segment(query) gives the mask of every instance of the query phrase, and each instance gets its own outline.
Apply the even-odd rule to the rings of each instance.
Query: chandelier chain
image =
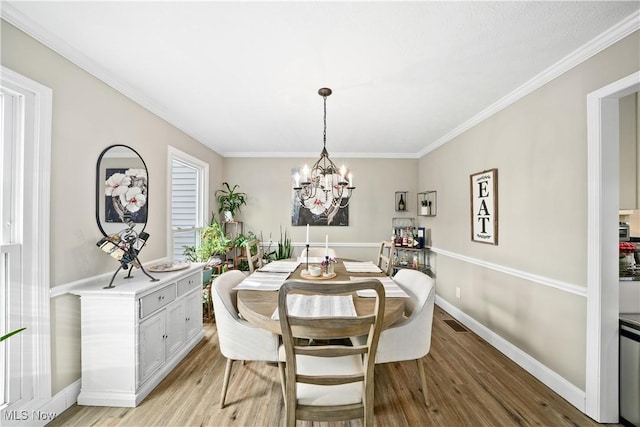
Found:
[[[294,189],[300,206],[310,210],[313,215],[325,218],[330,225],[338,211],[348,206],[354,188],[351,174],[343,165],[339,170],[330,158],[326,148],[327,122],[327,97],[332,93],[330,88],[321,88],[318,92],[323,98],[323,148],[320,157],[310,169],[305,165],[302,176],[296,173]]]

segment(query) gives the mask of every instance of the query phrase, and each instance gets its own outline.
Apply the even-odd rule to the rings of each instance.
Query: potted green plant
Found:
[[[236,212],[240,212],[241,207],[246,204],[246,200],[247,196],[246,193],[238,191],[239,185],[230,186],[228,182],[223,182],[223,188],[216,191],[215,195],[218,203],[218,212],[223,215],[224,221],[232,221]]]
[[[224,257],[232,245],[232,241],[225,236],[223,225],[212,216],[211,222],[207,227],[202,230],[200,246],[196,247],[192,246],[185,247],[184,254],[187,260],[193,262],[205,262],[204,266],[203,283],[208,283],[210,279],[213,267],[216,267],[224,261]]]

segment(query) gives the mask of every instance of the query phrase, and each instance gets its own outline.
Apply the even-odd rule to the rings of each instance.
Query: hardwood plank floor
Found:
[[[453,318],[436,306],[434,317],[431,351],[424,361],[427,374],[428,406],[424,405],[419,387],[419,375],[415,361],[376,365],[375,404],[375,422],[380,426],[600,426],[477,336],[470,332],[457,332],[443,320]],[[234,363],[225,409],[219,409],[219,399],[225,361],[219,352],[215,324],[205,323],[205,338],[137,408],[106,408],[73,405],[47,426],[283,426],[283,403],[276,365],[256,362]],[[324,423],[297,422],[299,427],[358,427],[362,425],[361,419],[348,422]]]

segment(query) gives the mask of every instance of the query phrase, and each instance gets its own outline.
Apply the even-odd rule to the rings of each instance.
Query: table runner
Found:
[[[300,317],[356,317],[356,312],[352,295],[330,296],[316,295],[288,294],[287,297],[287,307],[290,315]],[[272,320],[278,320],[279,316],[277,306],[272,316]]]
[[[271,273],[255,272],[244,279],[244,280],[234,287],[234,290],[249,290],[272,291],[278,291],[283,283],[287,280],[289,273]]]
[[[380,268],[372,262],[354,262],[344,261],[344,266],[348,272],[356,272],[363,273],[361,272],[379,273],[381,272]]]
[[[291,273],[295,271],[300,263],[299,261],[291,261],[277,260],[279,261],[274,261],[263,266],[257,271],[264,272],[278,272],[285,273],[283,272]]]
[[[385,297],[390,297],[409,298],[410,296],[399,286],[389,277],[376,277],[375,279],[380,281],[382,283],[385,290]],[[358,296],[363,297],[375,297],[377,293],[373,290],[368,289],[362,290],[356,292]],[[351,276],[349,280],[356,281],[361,281],[364,279],[361,277],[355,277]]]

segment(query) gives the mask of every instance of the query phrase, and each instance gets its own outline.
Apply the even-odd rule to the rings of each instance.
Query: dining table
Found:
[[[237,292],[237,307],[241,317],[253,325],[281,335],[280,323],[278,319],[273,316],[278,304],[278,287],[269,290],[247,289],[240,286]],[[387,284],[392,280],[381,271],[374,272],[372,268],[368,271],[348,271],[344,260],[339,259],[333,265],[333,273],[330,278],[321,277],[311,277],[306,274],[307,263],[302,261],[291,271],[286,276],[286,280],[299,280],[313,282],[317,282],[318,284],[361,279],[381,279],[386,290]],[[384,330],[404,318],[406,298],[389,292],[385,297],[385,307],[383,325]],[[369,296],[362,296],[353,291],[352,296],[355,309],[358,315],[372,312],[376,299]],[[351,265],[366,265],[366,264],[356,262]],[[297,260],[287,260],[293,264]],[[309,262],[309,266],[319,264]],[[281,277],[285,277],[285,273],[281,273]],[[247,280],[250,280],[252,276],[248,276]],[[252,274],[262,274],[258,272]]]

